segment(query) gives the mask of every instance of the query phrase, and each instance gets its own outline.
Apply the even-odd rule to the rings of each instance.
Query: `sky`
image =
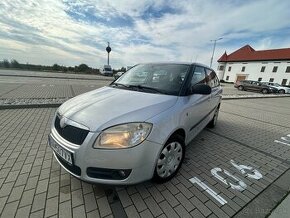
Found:
[[[217,67],[217,60],[226,50],[228,54],[247,44],[251,45],[256,50],[270,49],[290,47],[290,1],[285,0],[174,0],[42,0],[0,0],[0,59],[15,59],[22,63],[27,63],[48,65],[57,64],[68,66],[73,66],[84,63],[92,67],[101,68],[107,61],[106,45],[109,41],[112,49],[110,56],[110,63],[113,68],[125,67],[144,62],[175,61],[198,62],[209,65],[213,49],[213,39],[223,38],[217,42],[213,62],[213,68]]]

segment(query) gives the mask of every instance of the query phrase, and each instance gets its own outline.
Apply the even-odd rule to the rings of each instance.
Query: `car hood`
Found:
[[[109,87],[104,87],[75,97],[62,104],[58,110],[58,113],[68,119],[88,127],[92,131],[100,131],[108,127],[122,123],[133,122],[143,122],[173,106],[177,100],[177,96],[141,92]]]

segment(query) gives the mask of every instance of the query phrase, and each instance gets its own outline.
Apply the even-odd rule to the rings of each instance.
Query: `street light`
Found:
[[[210,64],[210,68],[212,65],[213,59],[216,45],[216,42],[224,38],[221,37],[220,38],[212,40],[209,41],[214,42],[213,50],[211,59]]]
[[[108,46],[106,48],[107,53],[108,53],[107,63],[109,66],[109,54],[111,51],[110,43],[108,41]]]

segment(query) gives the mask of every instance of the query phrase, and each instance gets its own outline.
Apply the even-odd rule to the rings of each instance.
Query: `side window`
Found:
[[[193,73],[191,83],[191,85],[200,84],[206,84],[206,78],[205,69],[202,67],[196,66]]]
[[[207,69],[206,68],[206,72],[208,77],[208,82],[207,84],[213,88],[219,86],[220,84],[216,74],[213,70]]]

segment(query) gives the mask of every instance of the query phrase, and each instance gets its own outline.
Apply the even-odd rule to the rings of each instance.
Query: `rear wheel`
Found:
[[[268,94],[268,90],[266,89],[262,89],[262,93],[264,94]]]
[[[282,89],[280,90],[279,91],[280,94],[285,94],[285,90]]]
[[[238,90],[243,91],[244,89],[244,87],[242,86],[238,86]]]
[[[215,111],[214,115],[212,119],[208,124],[207,127],[212,128],[214,128],[216,125],[218,117],[219,111],[219,105]]]
[[[158,183],[162,183],[167,181],[169,180],[176,175],[182,164],[184,158],[185,150],[184,138],[178,135],[174,135],[167,141],[165,145],[162,149],[157,160],[154,173],[153,180]]]

